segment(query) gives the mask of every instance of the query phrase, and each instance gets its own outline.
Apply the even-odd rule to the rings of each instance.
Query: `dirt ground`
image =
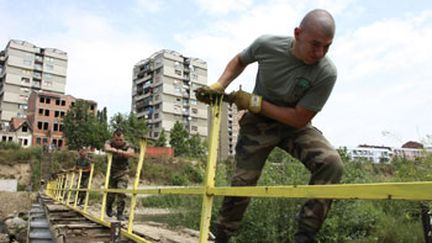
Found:
[[[32,204],[36,199],[36,193],[26,192],[0,192],[0,219],[3,219],[9,215],[15,212],[28,212],[31,208]]]

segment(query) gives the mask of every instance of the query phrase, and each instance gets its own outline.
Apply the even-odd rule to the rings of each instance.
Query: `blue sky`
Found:
[[[46,0],[24,1],[14,1],[0,0],[0,48],[4,48],[10,39],[26,40],[40,47],[54,47],[67,52],[69,60],[66,93],[79,97],[97,101],[100,107],[106,106],[111,115],[118,112],[129,113],[131,104],[132,70],[134,64],[161,49],[173,49],[187,56],[198,57],[208,62],[208,82],[215,82],[229,60],[261,34],[290,35],[306,12],[315,8],[326,8],[335,16],[337,27],[336,38],[328,54],[338,67],[339,77],[331,97],[322,111],[316,117],[313,122],[335,146],[366,144],[400,146],[406,141],[413,140],[432,143],[432,71],[430,67],[432,59],[432,2],[425,0],[408,1],[336,0],[299,1],[207,0],[185,0],[181,1],[153,0],[104,1],[100,0],[50,1]],[[251,65],[227,90],[237,89],[240,83],[244,89],[251,91],[257,65]]]

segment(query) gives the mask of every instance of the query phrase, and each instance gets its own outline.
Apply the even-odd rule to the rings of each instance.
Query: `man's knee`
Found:
[[[237,169],[232,179],[232,186],[254,186],[256,185],[259,178],[261,172],[257,170],[253,170],[237,168]]]

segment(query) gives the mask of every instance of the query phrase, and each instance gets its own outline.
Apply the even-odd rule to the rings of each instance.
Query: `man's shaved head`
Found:
[[[317,31],[322,33],[329,37],[333,37],[335,33],[335,22],[333,18],[329,12],[325,10],[321,9],[315,9],[306,14],[302,21],[301,22],[299,27],[304,31],[308,32],[311,31]]]

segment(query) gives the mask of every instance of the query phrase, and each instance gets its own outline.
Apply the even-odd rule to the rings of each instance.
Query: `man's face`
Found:
[[[297,57],[305,63],[308,64],[313,64],[319,61],[325,56],[328,51],[333,39],[332,37],[327,36],[320,31],[312,30],[305,31],[300,28],[296,28],[295,33],[297,53]]]
[[[122,146],[124,143],[124,136],[123,134],[121,135],[114,135],[113,137],[113,141],[115,146]]]
[[[85,149],[80,149],[79,152],[80,157],[85,157],[86,155],[87,154]]]

